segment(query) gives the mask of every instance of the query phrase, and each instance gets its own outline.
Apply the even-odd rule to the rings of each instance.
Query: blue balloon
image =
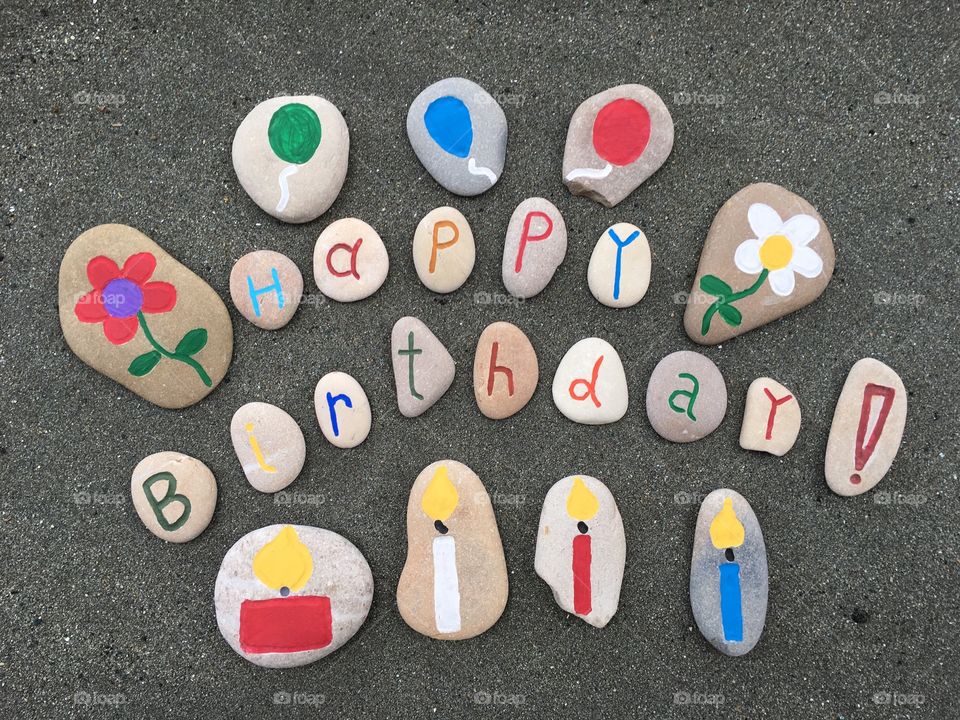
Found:
[[[473,131],[469,110],[463,101],[453,96],[444,96],[432,101],[425,112],[424,119],[425,125],[430,136],[444,151],[460,158],[467,158],[472,144]]]

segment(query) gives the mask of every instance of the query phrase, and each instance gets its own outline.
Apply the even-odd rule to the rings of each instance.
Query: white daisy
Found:
[[[795,272],[807,278],[814,278],[822,272],[823,262],[819,255],[807,245],[819,234],[820,225],[817,219],[807,214],[797,214],[784,221],[774,209],[763,203],[753,203],[748,210],[748,222],[756,237],[745,241],[738,246],[734,259],[736,265],[742,272],[754,275],[768,270],[770,287],[775,294],[782,297],[789,296],[795,289]]]

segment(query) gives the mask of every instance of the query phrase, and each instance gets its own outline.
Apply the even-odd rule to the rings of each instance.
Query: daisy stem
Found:
[[[196,360],[189,356],[179,354],[168,350],[158,343],[152,334],[147,325],[145,317],[142,311],[138,311],[137,316],[141,327],[147,340],[155,350],[165,357],[183,362],[193,368],[197,373],[204,384],[209,387],[212,386],[212,381],[202,366]]]
[[[756,293],[763,284],[769,274],[769,270],[764,268],[754,283],[746,289],[730,295],[718,297],[716,301],[708,308],[703,317],[701,329],[701,333],[704,337],[709,330],[713,316],[718,311],[721,306],[727,305]]]

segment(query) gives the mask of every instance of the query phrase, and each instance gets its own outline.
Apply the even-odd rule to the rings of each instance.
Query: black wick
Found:
[[[434,524],[437,531],[442,534],[446,534],[448,532],[448,528],[444,525],[442,521],[436,520]]]
[[[734,559],[734,553],[732,548],[727,548],[725,551],[725,559],[732,562]]]
[[[587,533],[589,528],[588,527],[586,523],[582,521],[580,521],[577,525],[578,530],[581,534],[585,534]]]

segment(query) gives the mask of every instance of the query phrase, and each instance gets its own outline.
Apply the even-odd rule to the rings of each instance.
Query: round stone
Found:
[[[476,252],[473,233],[467,220],[459,211],[451,207],[439,207],[427,214],[420,222],[415,232],[412,249],[416,272],[422,283],[429,289],[438,293],[450,293],[461,287],[470,275],[474,267]]]
[[[565,257],[567,249],[567,233],[565,223],[559,210],[548,200],[534,196],[521,202],[512,214],[506,233],[501,271],[504,285],[510,294],[517,298],[528,299],[538,294],[547,286]]]
[[[306,448],[303,433],[294,419],[283,410],[271,404],[260,402],[250,402],[235,411],[230,427],[232,443],[245,475],[252,486],[261,492],[272,493],[281,490],[294,481],[304,465]]]
[[[320,291],[327,297],[340,302],[353,302],[370,296],[380,288],[387,276],[389,268],[389,258],[385,245],[376,231],[364,221],[354,218],[345,218],[332,223],[321,234],[316,243],[314,253],[314,277]]]
[[[638,227],[629,223],[617,223],[606,230],[598,240],[590,259],[587,273],[588,285],[593,296],[604,305],[615,308],[625,308],[636,304],[642,299],[648,289],[651,271],[651,256],[649,244],[645,235]]]
[[[372,423],[372,414],[368,399],[361,385],[349,374],[342,372],[331,372],[321,378],[316,387],[314,400],[319,425],[323,434],[330,443],[339,448],[352,448],[362,443],[369,434]]]
[[[207,466],[197,459],[180,453],[166,451],[153,454],[140,461],[133,471],[131,482],[131,494],[134,507],[141,520],[150,532],[164,540],[177,543],[186,542],[196,537],[209,525],[215,508],[217,496],[217,485],[214,476]]]
[[[234,304],[242,316],[258,327],[271,330],[283,327],[291,320],[299,305],[303,294],[303,279],[299,269],[289,258],[280,253],[267,250],[259,250],[244,255],[233,266],[230,277],[230,293]]]
[[[587,338],[578,342],[568,350],[559,364],[553,379],[552,392],[554,403],[564,416],[578,423],[594,425],[606,424],[618,421],[625,415],[628,405],[628,390],[624,368],[618,352],[611,344],[601,338]]]
[[[535,391],[539,380],[538,358],[532,344],[525,334],[517,327],[507,322],[495,322],[484,329],[478,341],[474,363],[473,377],[475,398],[481,412],[487,417],[493,419],[504,419],[517,413],[528,403]]]
[[[651,424],[656,432],[666,439],[679,443],[690,442],[701,439],[715,430],[724,418],[727,406],[727,392],[724,380],[718,368],[709,358],[693,351],[679,351],[666,356],[657,364],[649,380],[646,397],[646,411]]]

